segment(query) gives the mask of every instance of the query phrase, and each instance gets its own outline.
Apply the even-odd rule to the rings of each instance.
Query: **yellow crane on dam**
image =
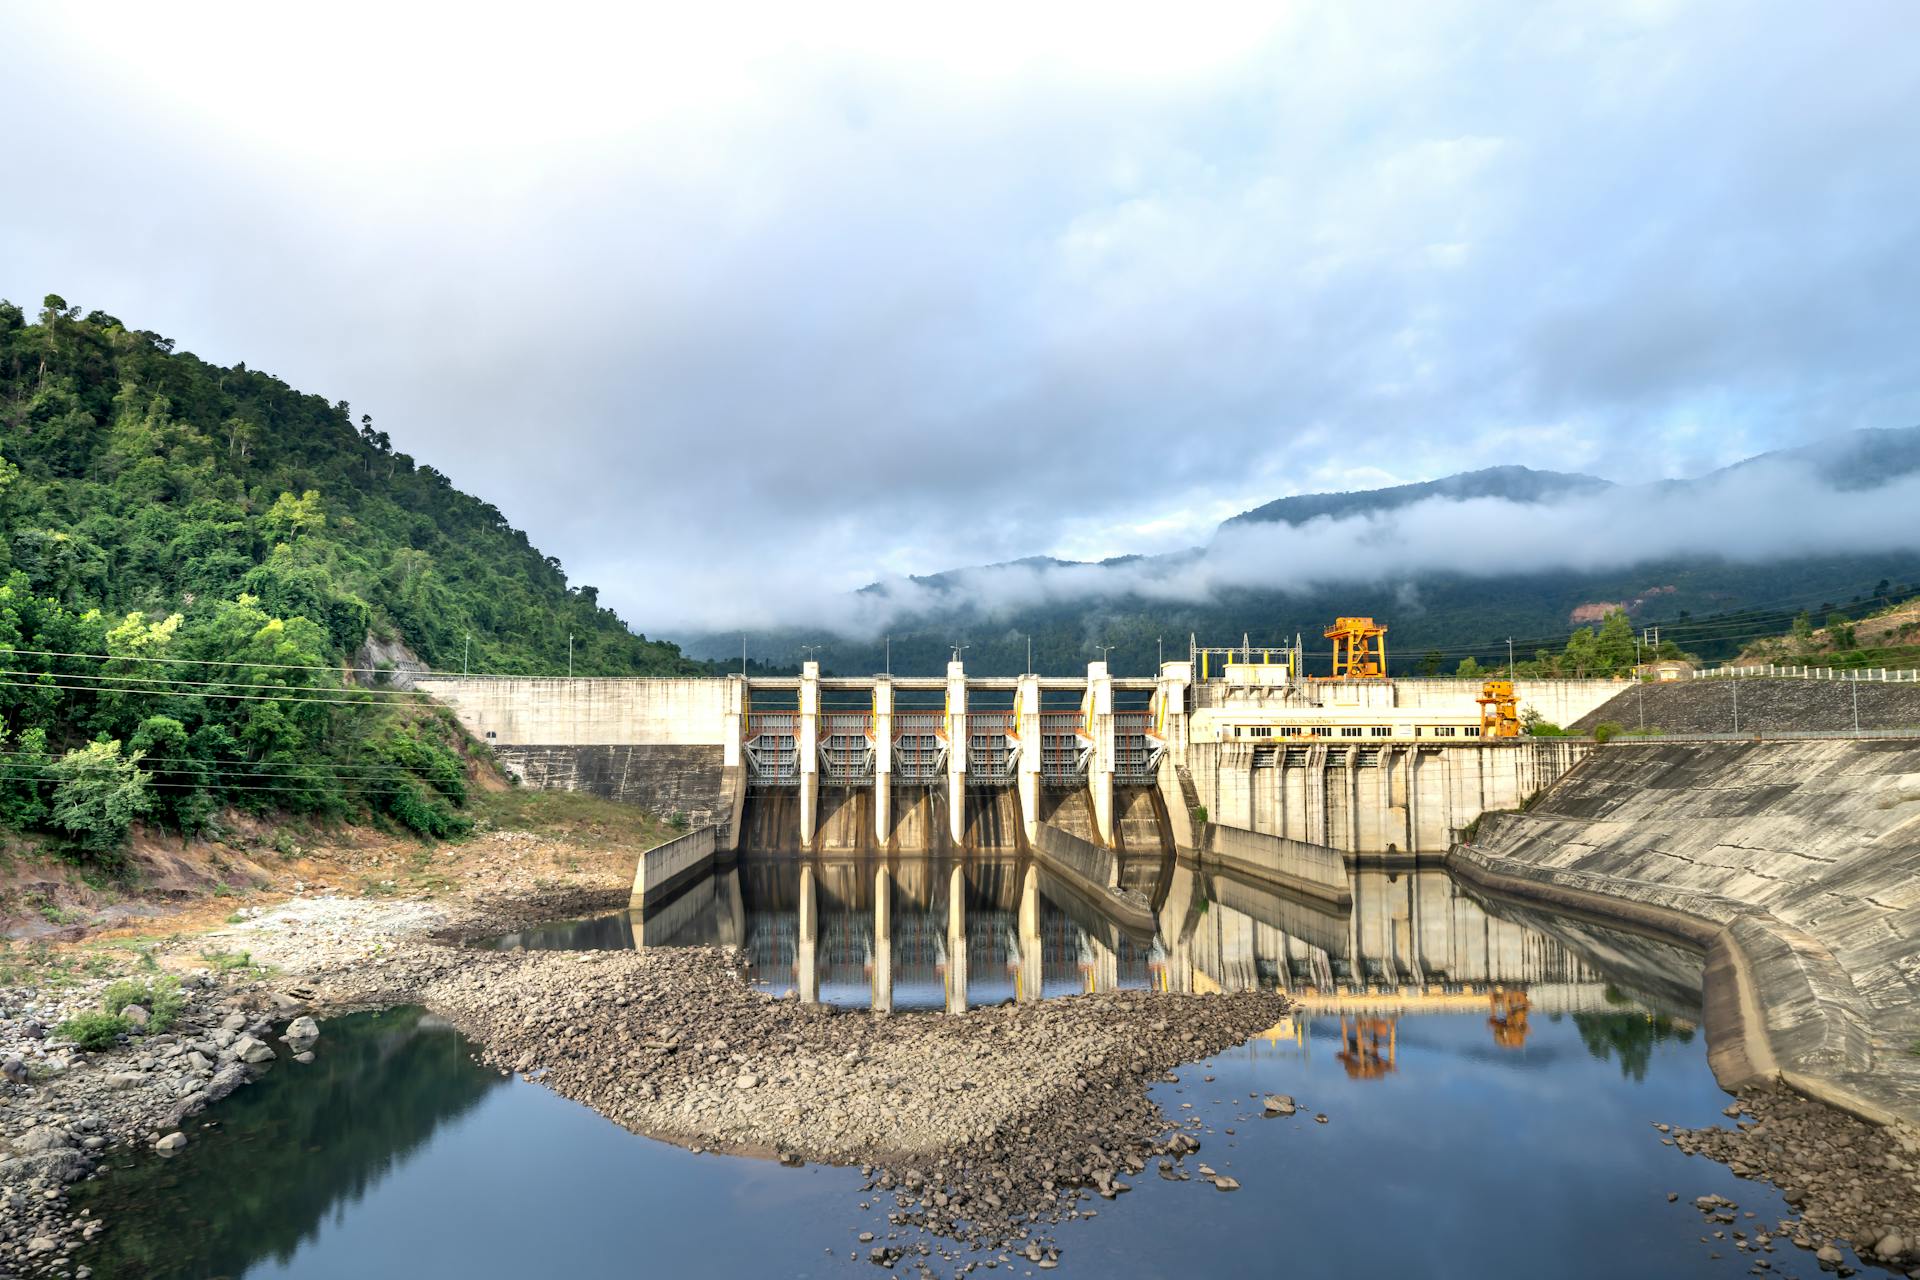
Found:
[[[1513,681],[1504,679],[1485,681],[1480,697],[1476,699],[1481,711],[1480,737],[1485,738],[1515,738],[1521,736],[1523,729],[1518,712],[1518,700]]]
[[[1322,634],[1333,642],[1331,679],[1378,679],[1386,676],[1385,635],[1389,628],[1370,617],[1338,617]]]

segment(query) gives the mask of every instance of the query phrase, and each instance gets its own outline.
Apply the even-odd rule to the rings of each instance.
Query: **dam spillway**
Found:
[[[942,677],[826,677],[810,662],[798,677],[577,678],[421,676],[415,686],[443,703],[527,786],[592,792],[721,829],[720,848],[805,852],[1021,852],[1049,825],[1100,848],[1196,844],[1195,824],[1209,822],[1357,854],[1439,854],[1459,830],[1486,812],[1513,808],[1571,767],[1588,748],[1579,740],[1481,737],[1476,681],[1437,679],[1310,679],[1249,651],[1243,660],[1166,662],[1153,677],[1116,677],[1097,661],[1081,676],[970,677],[956,660]],[[1571,722],[1621,691],[1616,680],[1515,681],[1520,708],[1559,723]]]

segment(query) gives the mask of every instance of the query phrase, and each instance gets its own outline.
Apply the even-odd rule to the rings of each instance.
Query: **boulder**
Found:
[[[76,1141],[63,1129],[49,1125],[41,1125],[24,1131],[13,1143],[15,1150],[22,1154],[31,1154],[58,1149],[72,1148]]]
[[[159,1139],[154,1145],[154,1149],[162,1154],[172,1154],[181,1150],[187,1145],[187,1138],[182,1132],[175,1131]]]
[[[144,1029],[150,1024],[152,1015],[148,1009],[138,1004],[127,1004],[121,1011],[120,1016],[132,1027],[136,1029]]]
[[[310,1043],[319,1037],[320,1031],[318,1024],[312,1017],[303,1015],[289,1023],[282,1038],[291,1043]]]
[[[241,1062],[249,1064],[258,1064],[275,1059],[277,1055],[271,1047],[251,1035],[243,1035],[230,1046],[227,1051],[231,1056]]]
[[[17,1057],[10,1057],[0,1064],[0,1076],[10,1083],[17,1085],[26,1085],[30,1079],[29,1071],[23,1060]]]

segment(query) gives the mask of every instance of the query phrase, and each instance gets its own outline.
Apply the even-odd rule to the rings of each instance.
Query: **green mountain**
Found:
[[[398,636],[432,667],[459,669],[468,637],[472,670],[550,673],[565,668],[571,633],[575,670],[595,675],[667,674],[700,670],[670,645],[635,636],[589,586],[570,587],[558,561],[544,555],[491,504],[461,492],[438,470],[394,449],[369,418],[247,367],[219,368],[173,348],[173,341],[51,298],[33,325],[15,305],[0,303],[0,452],[21,473],[0,506],[7,533],[0,568],[24,572],[33,590],[73,606],[166,612],[246,592],[277,616],[303,615],[325,626],[334,653],[351,654],[369,634]]]
[[[226,806],[343,816],[385,815],[417,831],[440,835],[460,828],[465,766],[449,720],[390,688],[359,688],[345,669],[409,651],[438,668],[546,672],[565,668],[571,634],[574,670],[589,674],[667,674],[705,670],[671,645],[638,637],[489,504],[456,490],[446,475],[396,450],[368,418],[242,365],[224,369],[174,349],[173,341],[49,296],[36,320],[0,301],[0,742],[0,826],[51,831],[88,855],[109,855],[139,815],[192,832],[209,825]]]

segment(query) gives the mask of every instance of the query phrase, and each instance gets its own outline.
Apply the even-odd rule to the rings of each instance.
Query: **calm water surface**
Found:
[[[1126,964],[1109,951],[1115,936],[1077,904],[1048,903],[1045,994],[1119,981],[1186,990],[1283,981],[1306,1000],[1308,1011],[1154,1089],[1169,1116],[1201,1118],[1212,1130],[1200,1157],[1244,1184],[1237,1194],[1145,1175],[1093,1219],[1061,1225],[1062,1273],[1092,1276],[1746,1276],[1751,1262],[1723,1243],[1712,1259],[1691,1197],[1719,1191],[1771,1222],[1787,1213],[1777,1194],[1661,1144],[1651,1123],[1712,1124],[1724,1105],[1692,1023],[1697,961],[1636,939],[1476,902],[1436,872],[1356,872],[1354,912],[1330,921],[1208,877]],[[311,1067],[286,1064],[197,1120],[185,1157],[120,1156],[115,1173],[81,1193],[113,1225],[84,1259],[102,1276],[873,1276],[854,1237],[865,1229],[886,1237],[885,1200],[863,1212],[857,1171],[693,1154],[631,1134],[541,1087],[479,1068],[458,1033],[413,1009],[329,1021]],[[678,927],[781,937],[785,902],[747,890],[733,919]],[[632,945],[647,923],[601,921],[514,940],[525,945]],[[1252,1094],[1287,1092],[1331,1121],[1261,1119]],[[769,941],[755,952],[760,982],[789,986],[792,961]],[[1016,936],[1009,956],[990,953],[973,998],[1001,998],[981,988],[1021,957]],[[1814,1274],[1811,1258],[1788,1248],[1773,1255],[1774,1274]],[[862,904],[847,878],[846,927],[855,934]],[[868,977],[841,979],[848,1003],[868,997]],[[970,973],[993,930],[969,935]]]

